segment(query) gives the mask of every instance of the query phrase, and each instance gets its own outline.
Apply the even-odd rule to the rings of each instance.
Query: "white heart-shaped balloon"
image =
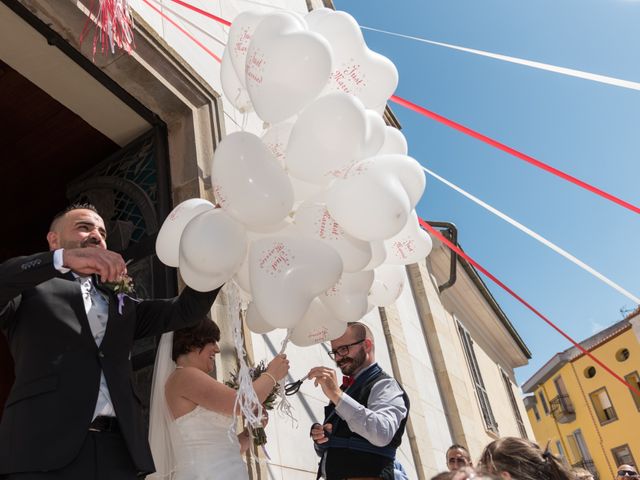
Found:
[[[215,196],[221,207],[237,220],[250,227],[260,227],[278,223],[289,214],[293,205],[293,189],[286,173],[261,140],[256,136],[247,132],[236,132],[224,137],[214,154],[212,170],[212,182]]]
[[[286,236],[276,236],[257,240],[252,243],[249,259],[250,281],[255,304],[265,321],[274,327],[283,328],[292,328],[302,319],[313,299],[336,283],[342,273],[342,262],[338,252],[319,240]]]
[[[357,239],[348,234],[344,230],[331,216],[324,203],[309,200],[299,206],[294,216],[294,221],[303,235],[321,240],[335,249],[342,258],[344,272],[356,272],[360,270],[370,262],[372,255],[371,246],[369,242]]]
[[[275,236],[290,235],[294,236],[298,235],[298,231],[288,218],[277,224],[266,227],[259,231],[253,230],[247,230],[248,246],[248,252],[245,258],[235,274],[234,279],[243,291],[251,293],[250,275],[249,268],[249,255],[253,242],[259,239]]]
[[[387,260],[388,264],[405,265],[415,263],[424,259],[431,252],[432,246],[432,241],[428,233],[421,228],[419,224],[417,215],[414,209],[410,215],[406,225],[397,235],[385,241],[385,247],[387,251]]]
[[[374,271],[363,271],[354,273],[343,273],[340,279],[335,285],[320,296],[320,300],[330,309],[339,320],[346,322],[350,322],[359,321],[368,311],[368,295],[374,279]]]
[[[175,207],[167,217],[163,223],[156,239],[156,253],[161,262],[172,267],[178,267],[179,263],[179,249],[180,239],[184,229],[191,219],[204,212],[215,208],[213,204],[205,199],[197,198],[193,198],[184,201]]]
[[[407,140],[398,128],[389,126],[385,126],[384,142],[377,155],[396,154],[407,155],[408,151],[408,147]]]
[[[369,293],[369,301],[371,305],[385,307],[394,303],[400,296],[404,287],[406,272],[404,266],[392,265],[382,265],[374,271],[375,275],[374,280]]]
[[[367,122],[366,145],[364,151],[364,158],[371,157],[377,155],[385,142],[385,128],[391,128],[386,126],[381,116],[373,110],[366,110]]]
[[[299,323],[293,329],[289,338],[292,343],[300,347],[309,346],[320,343],[333,340],[343,335],[347,329],[347,324],[335,318],[330,310],[317,299],[314,299],[307,312]]]
[[[373,270],[384,263],[387,257],[387,252],[383,241],[372,241],[368,243],[370,243],[372,250],[372,257],[370,261],[362,270],[366,271]]]
[[[240,266],[246,254],[247,246],[247,238],[245,228],[221,209],[214,209],[206,211],[195,217],[186,225],[179,243],[179,262],[180,272],[186,284],[197,291],[210,291],[221,286],[233,276]]]
[[[369,49],[364,40],[360,27],[353,17],[344,12],[325,9],[317,9],[304,16],[310,29],[326,38],[332,47],[333,63],[327,91],[340,91],[354,95],[362,101],[366,108],[382,113],[388,99],[396,89],[398,82],[398,73],[394,64],[387,58]]]
[[[334,177],[335,171],[339,171],[358,160],[364,158],[368,131],[368,120],[367,113],[361,102],[354,97],[343,93],[331,93],[318,99],[301,113],[292,130],[286,152],[286,165],[290,175],[304,181],[326,186]],[[372,126],[375,120],[371,120]]]
[[[264,121],[274,123],[287,119],[301,110],[318,96],[326,84],[331,68],[331,49],[326,40],[319,34],[306,30],[306,25],[297,17],[287,12],[276,12],[264,18],[253,33],[246,59],[245,70],[246,86],[256,113]]]
[[[260,22],[268,15],[250,11],[244,11],[236,16],[233,21],[229,31],[225,53],[229,58],[242,87],[246,87],[245,72],[245,67],[247,54],[251,40],[256,29]]]
[[[245,319],[247,327],[252,332],[258,334],[263,334],[268,333],[274,329],[274,327],[265,322],[260,313],[253,302],[251,302],[248,307],[247,312]]]
[[[328,190],[326,196],[328,209],[333,218],[343,227],[346,232],[357,238],[368,241],[388,239],[399,233],[406,223],[410,212],[418,202],[424,190],[425,180],[424,172],[418,163],[410,157],[399,155],[385,155],[355,163],[341,178],[337,178]]]
[[[268,128],[262,136],[262,140],[265,145],[278,161],[283,168],[285,167],[286,151],[289,140],[294,124],[294,122],[280,122]]]
[[[289,176],[294,192],[294,208],[295,208],[304,202],[322,195],[325,190],[324,186],[307,182],[300,180],[293,176]]]
[[[225,49],[222,58],[220,75],[222,88],[226,97],[234,107],[243,113],[252,111],[253,107],[248,93],[240,81],[233,67],[230,57],[228,49]]]

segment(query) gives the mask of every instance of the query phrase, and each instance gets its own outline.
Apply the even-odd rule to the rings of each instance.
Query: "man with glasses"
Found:
[[[637,469],[632,466],[627,464],[623,464],[618,467],[617,475],[615,480],[633,480],[640,479],[640,474],[639,476]]]
[[[342,386],[338,383],[335,370],[327,367],[314,367],[308,374],[308,379],[313,379],[316,386],[320,386],[330,402],[326,408],[323,426],[317,423],[312,426],[310,434],[317,453],[321,458],[317,476],[330,480],[357,479],[376,479],[393,480],[395,453],[401,442],[409,410],[409,399],[397,381],[383,371],[375,361],[375,347],[372,334],[367,326],[359,322],[351,322],[344,335],[332,341],[329,354],[344,375]]]

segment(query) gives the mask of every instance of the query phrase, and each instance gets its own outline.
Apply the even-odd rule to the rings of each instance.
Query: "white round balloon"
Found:
[[[370,261],[362,270],[366,271],[373,270],[384,263],[387,257],[387,252],[383,241],[372,241],[370,243],[372,250],[372,257]]]
[[[292,130],[286,152],[286,165],[290,175],[307,182],[326,185],[333,179],[335,174],[354,162],[363,158],[365,154],[368,129],[368,119],[366,111],[360,101],[351,95],[340,93],[331,93],[318,99],[301,113]],[[372,119],[371,125],[376,125]]]
[[[317,299],[314,299],[307,312],[302,319],[291,332],[290,337],[290,341],[294,344],[301,347],[308,346],[336,339],[344,334],[347,328],[347,324],[335,318],[331,311]]]
[[[288,215],[293,205],[293,190],[287,175],[259,137],[247,132],[235,132],[223,138],[214,155],[212,169],[212,182],[215,196],[221,207],[241,223],[253,228],[266,226],[278,223]]]
[[[377,155],[392,154],[408,155],[408,147],[407,140],[398,128],[389,126],[385,126],[384,137],[384,142]]]
[[[374,271],[363,271],[355,273],[343,273],[340,279],[335,285],[320,296],[320,300],[329,308],[336,318],[344,322],[350,322],[359,321],[368,311],[368,295],[374,279]]]
[[[421,228],[419,224],[417,215],[414,209],[411,214],[404,228],[395,236],[385,241],[385,247],[387,251],[387,263],[392,264],[405,265],[417,262],[423,260],[431,252],[432,246],[432,240],[428,233]]]
[[[274,327],[264,321],[254,302],[251,302],[248,307],[245,319],[246,324],[250,331],[257,334],[264,334],[268,333],[274,329]]]
[[[186,200],[175,207],[167,217],[163,223],[156,239],[156,253],[161,262],[172,267],[178,267],[179,263],[179,243],[184,229],[188,222],[196,216],[204,212],[215,208],[213,204],[205,199],[196,198]]]
[[[240,266],[246,254],[247,246],[247,238],[245,228],[220,209],[215,209],[204,212],[192,219],[185,228],[180,240],[179,249],[179,263],[181,274],[186,284],[198,291],[209,291],[219,287],[231,278]]]
[[[369,293],[369,301],[372,305],[384,307],[393,304],[399,297],[403,291],[406,275],[404,266],[390,265],[382,265],[375,270],[375,277]]]
[[[328,190],[326,196],[328,209],[333,218],[344,228],[346,232],[357,238],[368,241],[388,239],[400,232],[406,223],[410,212],[415,206],[423,193],[425,184],[425,176],[419,164],[412,158],[401,155],[384,155],[359,162],[349,168],[341,178],[337,178]]]
[[[369,263],[372,256],[371,243],[353,237],[345,232],[343,228],[332,218],[324,203],[310,200],[299,206],[294,216],[294,221],[303,235],[321,240],[335,249],[342,258],[344,272],[357,272]]]

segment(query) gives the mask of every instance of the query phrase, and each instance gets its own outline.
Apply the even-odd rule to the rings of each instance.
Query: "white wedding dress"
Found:
[[[175,458],[175,467],[173,480],[248,480],[247,468],[241,457],[239,442],[236,435],[228,431],[233,418],[198,406],[193,410],[177,419],[171,435]]]

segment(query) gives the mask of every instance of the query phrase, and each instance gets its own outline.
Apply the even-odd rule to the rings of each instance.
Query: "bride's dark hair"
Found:
[[[191,327],[176,330],[173,337],[172,358],[175,362],[180,355],[188,353],[194,350],[201,350],[206,344],[220,341],[220,331],[215,322],[207,317],[204,317],[199,323]]]

